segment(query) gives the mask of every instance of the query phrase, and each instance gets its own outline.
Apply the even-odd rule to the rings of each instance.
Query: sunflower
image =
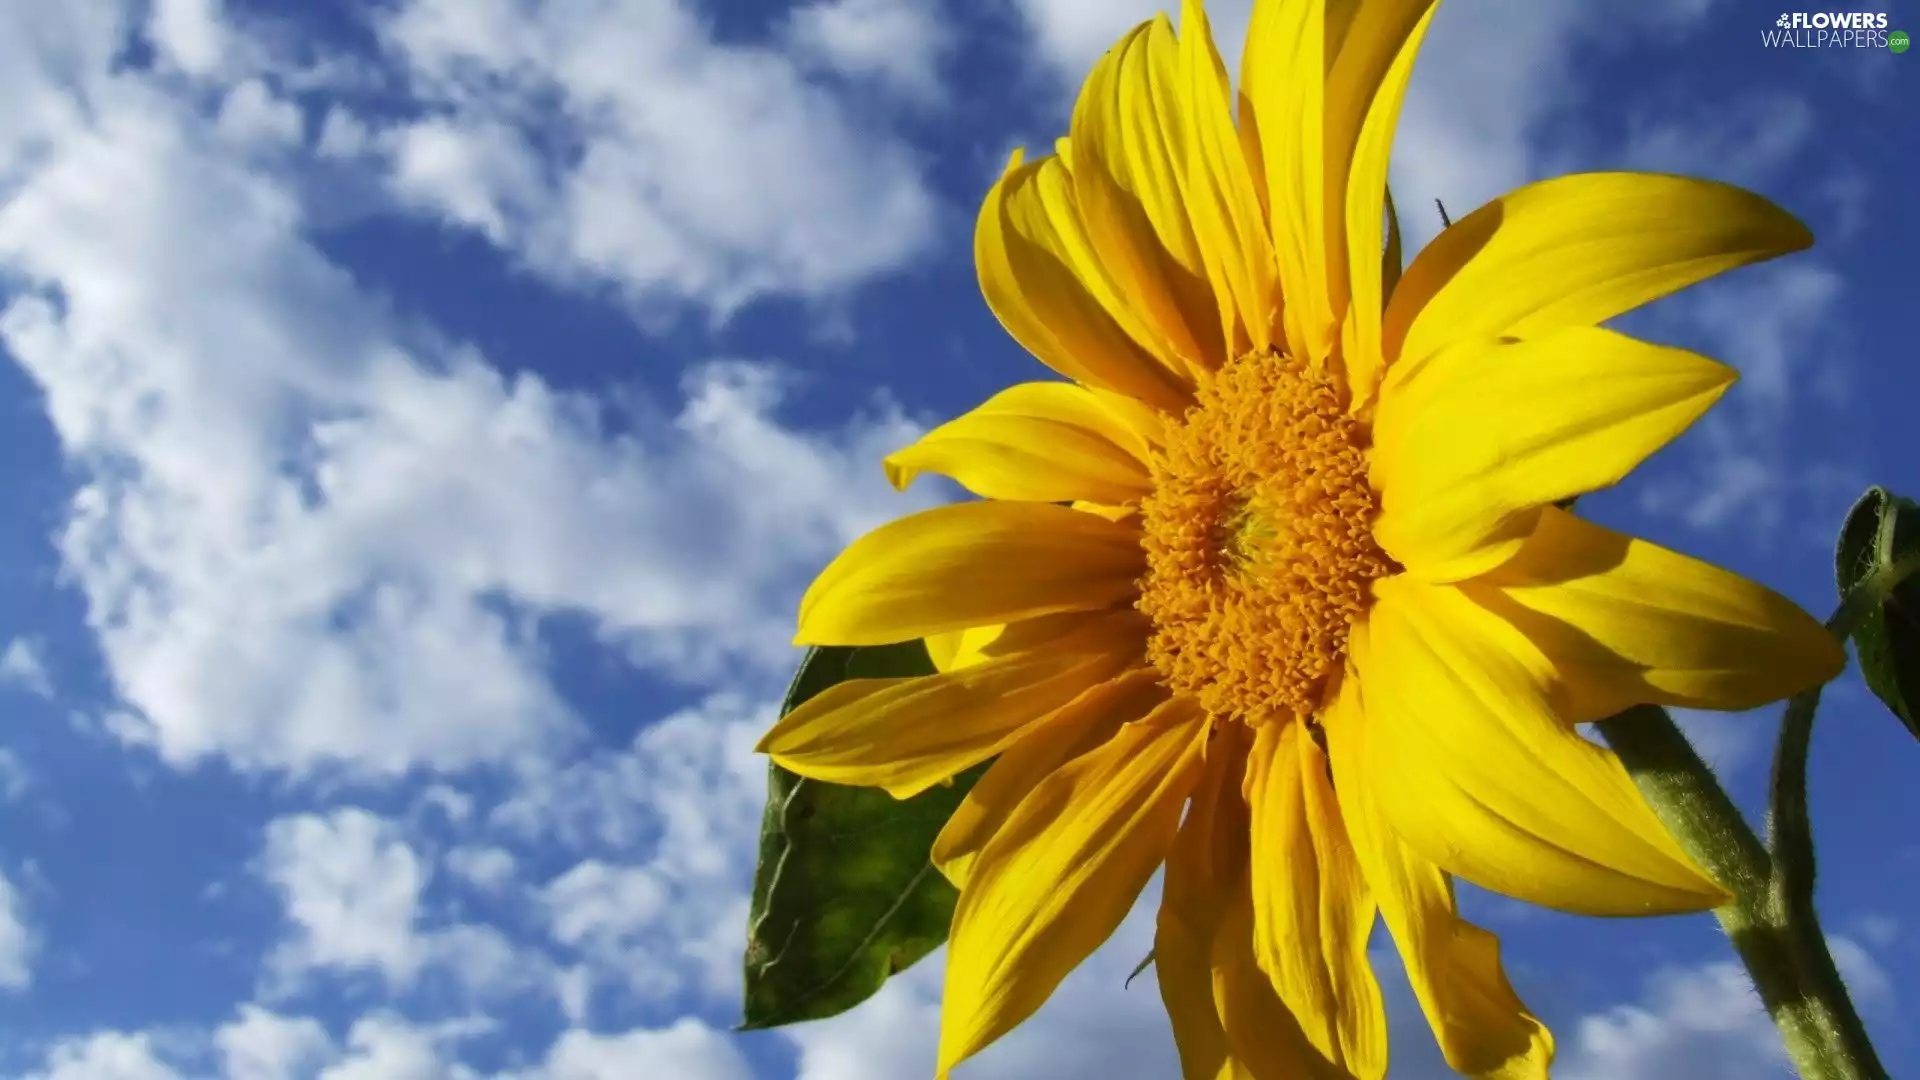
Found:
[[[1618,916],[1703,910],[1728,898],[1663,829],[1616,757],[1577,728],[1637,703],[1745,710],[1831,678],[1843,651],[1815,620],[1778,594],[1718,568],[1573,516],[1566,501],[1613,484],[1702,416],[1736,378],[1712,359],[1635,340],[1597,324],[1719,272],[1808,246],[1807,230],[1764,198],[1717,182],[1635,173],[1576,174],[1519,188],[1448,227],[1404,270],[1385,176],[1397,115],[1435,0],[1256,0],[1235,96],[1197,0],[1187,0],[1179,36],[1164,15],[1128,34],[1094,66],[1053,156],[1013,160],[984,201],[974,247],[983,294],[1011,336],[1064,380],[1017,384],[886,460],[896,487],[936,472],[983,498],[917,513],[858,538],[811,585],[798,612],[798,644],[857,646],[926,639],[938,675],[841,683],[783,718],[759,745],[784,767],[824,781],[882,787],[904,799],[993,758],[939,837],[932,857],[961,892],[951,931],[938,1064],[941,1076],[1034,1013],[1071,969],[1111,935],[1158,868],[1165,867],[1155,950],[1157,977],[1187,1078],[1384,1075],[1385,1013],[1366,949],[1376,918],[1387,926],[1447,1060],[1463,1074],[1544,1077],[1554,1042],[1508,985],[1495,937],[1457,914],[1453,878],[1564,912]]]

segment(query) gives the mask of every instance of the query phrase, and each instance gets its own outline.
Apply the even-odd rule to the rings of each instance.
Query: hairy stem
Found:
[[[1775,860],[1663,708],[1639,705],[1597,725],[1660,817],[1688,854],[1735,895],[1732,900],[1713,911],[1749,972],[1802,1080],[1884,1080],[1888,1075],[1876,1056],[1812,913],[1810,863],[1805,904],[1789,903],[1777,880]],[[1785,762],[1800,775],[1800,798],[1804,805],[1805,740],[1801,741],[1798,760]],[[1809,731],[1813,709],[1811,703],[1804,708]],[[1776,782],[1782,773],[1776,761]]]

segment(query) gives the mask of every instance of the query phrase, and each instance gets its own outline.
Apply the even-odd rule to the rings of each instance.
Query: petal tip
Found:
[[[883,459],[883,468],[890,484],[898,492],[905,492],[920,472],[917,468],[901,463],[902,453],[896,453]]]
[[[1736,899],[1736,893],[1703,874],[1700,885],[1690,890],[1691,905],[1687,907],[1675,909],[1672,913],[1678,914],[1716,909]]]
[[[1785,235],[1784,248],[1785,252],[1795,252],[1810,249],[1816,242],[1815,236],[1810,228],[1798,216],[1781,208],[1780,212],[1785,224],[1783,231]]]
[[[1736,899],[1736,894],[1700,865],[1690,854],[1686,854],[1681,864],[1693,880],[1675,884],[1676,891],[1684,894],[1684,902],[1678,899],[1667,909],[1671,913],[1712,910]]]

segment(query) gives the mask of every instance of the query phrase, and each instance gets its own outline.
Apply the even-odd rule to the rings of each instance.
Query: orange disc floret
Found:
[[[1348,413],[1338,384],[1324,372],[1289,356],[1263,350],[1239,357],[1206,381],[1153,467],[1153,490],[1142,503],[1142,521],[1148,566],[1137,607],[1154,622],[1148,656],[1172,688],[1195,696],[1211,714],[1248,720],[1311,715],[1321,706],[1327,680],[1342,664],[1349,628],[1367,609],[1372,582],[1397,569],[1371,536],[1378,505],[1367,481],[1367,430]]]

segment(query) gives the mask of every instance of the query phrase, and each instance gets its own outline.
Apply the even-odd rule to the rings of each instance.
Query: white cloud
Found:
[[[1900,939],[1902,929],[1900,919],[1887,915],[1875,913],[1861,916],[1856,921],[1858,934],[1868,945],[1878,949],[1885,949]]]
[[[725,693],[645,726],[622,752],[600,754],[570,766],[526,777],[517,795],[494,810],[493,822],[530,838],[550,836],[575,847],[598,846],[617,851],[654,851],[667,877],[714,878],[736,871],[741,850],[752,847],[765,791],[766,761],[752,752],[753,745],[774,719],[774,707]]]
[[[1773,410],[1787,407],[1805,387],[1795,377],[1799,357],[1843,288],[1842,279],[1831,270],[1805,259],[1776,265],[1702,288],[1691,295],[1692,302],[1681,317],[1727,345],[1728,360],[1742,371],[1741,390]]]
[[[1621,1006],[1587,1017],[1561,1035],[1565,1046],[1555,1073],[1567,1080],[1660,1080],[1683,1076],[1693,1080],[1756,1080],[1761,1077],[1793,1075],[1783,1047],[1744,970],[1730,961],[1695,968],[1667,970],[1651,980],[1645,999],[1640,1004]]]
[[[1865,170],[1856,164],[1841,162],[1834,164],[1832,173],[1819,184],[1817,195],[1825,205],[1833,223],[1833,239],[1844,241],[1853,239],[1869,221],[1875,201],[1875,189]]]
[[[937,102],[943,95],[939,67],[952,44],[950,29],[941,21],[937,8],[923,0],[817,0],[791,11],[784,30],[787,43],[803,59],[854,77],[874,79],[922,105]]]
[[[234,86],[224,97],[215,122],[219,134],[240,143],[283,148],[298,145],[304,134],[304,118],[299,106],[292,101],[278,96],[261,79],[249,79]]]
[[[25,170],[21,158],[51,131],[62,130],[81,120],[85,104],[70,92],[72,82],[110,63],[130,16],[126,5],[103,4],[14,4],[0,10],[0,84],[0,98],[9,104],[0,114],[0,186],[11,187]]]
[[[355,159],[368,151],[372,134],[365,122],[346,109],[336,106],[328,109],[324,116],[315,152],[321,159]]]
[[[886,1080],[893,1077],[932,1075],[938,1038],[940,977],[944,969],[944,949],[888,982],[875,996],[839,1016],[788,1029],[787,1037],[793,1042],[799,1057],[796,1080]],[[1043,1021],[1036,1019],[1015,1033],[1038,1027]]]
[[[421,903],[431,874],[429,863],[405,839],[394,824],[358,808],[342,808],[326,816],[308,814],[280,818],[269,824],[260,872],[281,896],[293,934],[267,959],[271,990],[290,990],[304,974],[318,971],[375,973],[393,990],[410,988],[428,969],[447,973],[464,991],[485,995],[537,984],[547,977],[538,957],[522,954],[494,927],[472,924],[429,925]]]
[[[577,951],[591,975],[572,975],[573,993],[584,994],[577,984],[617,981],[644,997],[658,999],[688,991],[710,1000],[732,999],[738,992],[748,890],[765,790],[766,762],[750,751],[773,718],[773,709],[725,694],[642,728],[630,748],[524,778],[520,792],[492,812],[492,823],[530,842],[558,842],[570,848],[609,852],[609,857],[584,859],[544,887],[541,896],[554,939]],[[585,1012],[584,996],[573,1011]]]
[[[283,1016],[249,1004],[208,1039],[219,1066],[216,1077],[203,1070],[186,1070],[174,1062],[198,1056],[203,1040],[189,1032],[102,1032],[53,1044],[42,1071],[29,1074],[22,1080],[266,1080],[628,1080],[635,1077],[669,1077],[675,1080],[752,1080],[755,1074],[733,1037],[689,1016],[660,1027],[640,1027],[606,1035],[576,1028],[561,1033],[534,1065],[500,1072],[479,1070],[461,1061],[464,1042],[497,1030],[493,1021],[468,1017],[425,1023],[381,1010],[356,1018],[338,1045],[313,1018]]]
[[[87,1037],[63,1041],[50,1050],[44,1071],[30,1074],[26,1080],[186,1080],[183,1076],[161,1060],[156,1054],[151,1037],[143,1033],[100,1032]]]
[[[1568,56],[1582,35],[1614,21],[1606,4],[1513,4],[1492,0],[1444,4],[1434,18],[1408,92],[1394,150],[1392,180],[1410,251],[1416,250],[1442,227],[1433,200],[1442,199],[1454,219],[1539,174],[1533,137],[1539,124],[1566,104],[1573,85]]]
[[[304,501],[299,479],[282,471],[298,448],[284,442],[318,411],[350,416],[353,380],[372,363],[399,363],[390,346],[351,323],[368,313],[347,279],[297,238],[298,209],[278,187],[198,147],[175,108],[130,85],[104,94],[96,131],[72,132],[0,213],[0,263],[43,287],[19,294],[0,316],[0,341],[41,385],[67,452],[94,468],[94,480],[76,496],[62,551],[83,590],[116,686],[145,715],[162,755],[182,763],[224,749],[255,765],[350,758],[396,771],[416,756],[452,763],[528,746],[564,713],[501,619],[473,601],[428,588],[391,563],[339,563],[351,550]],[[436,378],[411,368],[397,377],[432,395]],[[411,712],[411,725],[386,722]]]
[[[347,1034],[347,1054],[320,1072],[315,1080],[479,1080],[479,1073],[452,1060],[450,1050],[463,1039],[487,1030],[491,1026],[483,1021],[417,1025],[392,1015],[373,1015],[356,1021]]]
[[[147,32],[157,51],[184,72],[205,77],[218,71],[230,46],[222,0],[155,0],[150,14]]]
[[[542,900],[549,913],[554,938],[574,947],[617,945],[625,935],[658,919],[669,904],[666,887],[645,868],[615,868],[597,860],[583,861],[544,887]]]
[[[36,640],[25,638],[13,638],[0,653],[0,687],[13,687],[43,698],[52,698],[53,686],[40,643]]]
[[[678,412],[612,410],[588,395],[556,392],[532,375],[505,378],[479,357],[408,326],[310,243],[296,185],[208,132],[208,118],[137,71],[109,72],[114,23],[71,26],[62,68],[20,88],[25,118],[43,120],[34,154],[18,156],[0,135],[0,176],[20,176],[0,212],[0,270],[19,283],[0,317],[0,343],[39,385],[61,444],[86,477],[60,545],[126,714],[115,730],[179,766],[218,755],[242,768],[399,774],[419,764],[446,769],[536,757],[578,730],[549,680],[537,619],[546,612],[580,612],[635,657],[695,678],[723,669],[771,670],[791,661],[784,630],[797,581],[871,522],[926,500],[894,500],[873,461],[914,432],[889,409],[822,436],[793,432],[774,419],[787,381],[768,367],[726,363],[693,370]],[[749,202],[785,221],[817,223],[857,205],[862,235],[890,238],[885,200],[857,190],[843,206]],[[772,169],[709,161],[725,177],[780,174],[783,191],[806,188],[805,160]],[[427,34],[424,56],[463,55]],[[846,255],[848,246],[824,236],[817,250]],[[742,60],[746,78],[770,58]]]
[[[319,1064],[333,1057],[335,1053],[333,1042],[321,1025],[311,1018],[284,1016],[252,1004],[242,1006],[236,1019],[216,1030],[213,1041],[228,1080],[299,1080],[310,1075]]]
[[[1394,148],[1392,179],[1410,254],[1424,244],[1443,227],[1433,200],[1441,200],[1454,220],[1491,199],[1525,183],[1568,170],[1560,144],[1568,132],[1589,130],[1585,126],[1555,124],[1571,111],[1587,104],[1574,59],[1581,48],[1636,35],[1663,39],[1701,24],[1715,0],[1653,5],[1624,0],[1577,4],[1514,4],[1501,0],[1448,0],[1435,15],[1410,84]],[[1629,164],[1610,152],[1600,167],[1619,168]],[[1579,167],[1595,167],[1583,158]]]
[[[416,121],[393,133],[391,185],[398,196],[407,202],[431,207],[451,222],[477,231],[499,246],[514,243],[509,217],[518,206],[536,203],[545,198],[541,162],[516,129],[496,121],[471,121],[459,124],[445,118],[433,117]]]
[[[1817,130],[1817,111],[1804,97],[1779,95],[1744,98],[1738,104],[1712,109],[1710,116],[1682,116],[1640,117],[1631,124],[1618,167],[1706,176],[1746,185],[1763,182],[1804,151]]]
[[[500,891],[513,882],[517,869],[516,861],[511,853],[501,848],[482,845],[465,845],[448,852],[445,860],[449,871],[483,891]]]
[[[678,1080],[752,1080],[753,1072],[732,1039],[701,1022],[687,1018],[659,1030],[636,1030],[617,1035],[600,1035],[578,1030],[565,1032],[551,1048],[542,1069],[523,1080],[628,1080],[635,1077],[672,1077]]]
[[[1751,270],[1729,279],[1698,286],[1683,300],[1645,315],[1656,339],[1700,342],[1706,351],[1741,371],[1742,378],[1723,404],[1707,415],[1683,445],[1689,453],[1671,468],[1652,472],[1639,487],[1639,507],[1648,513],[1676,518],[1698,531],[1739,527],[1751,543],[1768,544],[1786,522],[1792,498],[1812,496],[1841,505],[1860,487],[1846,471],[1845,448],[1824,441],[1809,448],[1795,445],[1794,432],[1814,429],[1819,408],[1846,394],[1842,367],[1830,364],[1808,376],[1804,361],[1824,354],[1815,345],[1832,326],[1832,312],[1842,292],[1842,278],[1819,263],[1801,260]],[[1832,541],[1824,521],[1804,531],[1824,545]]]
[[[554,974],[553,992],[562,1014],[571,1026],[584,1026],[590,1017],[594,987],[594,974],[586,964],[578,964],[558,971]]]
[[[342,809],[327,817],[307,815],[278,819],[268,826],[262,873],[284,898],[287,916],[298,932],[276,962],[297,971],[318,967],[363,968],[375,970],[397,985],[411,983],[424,960],[422,945],[414,933],[420,899],[427,881],[428,867],[390,824],[360,809]]]
[[[37,937],[27,923],[25,907],[18,889],[5,876],[0,876],[0,989],[15,991],[25,990],[32,983],[32,965],[38,949]]]
[[[427,114],[394,133],[394,189],[405,200],[484,235],[538,273],[583,286],[610,285],[641,307],[688,298],[723,314],[761,295],[829,296],[918,256],[932,242],[937,208],[917,163],[901,141],[882,130],[861,129],[849,101],[806,78],[796,57],[767,47],[717,43],[697,16],[676,0],[539,6],[462,0],[411,0],[382,23],[383,38],[406,69]],[[840,68],[896,78],[908,75],[885,48],[931,35],[925,19],[887,3],[800,13],[792,31],[809,55]],[[543,157],[534,147],[557,140],[571,147],[563,159]]]
[[[427,787],[415,801],[414,811],[415,815],[423,815],[429,810],[437,812],[448,822],[455,825],[465,825],[472,816],[475,804],[472,797],[449,785],[442,783],[436,783]]]

